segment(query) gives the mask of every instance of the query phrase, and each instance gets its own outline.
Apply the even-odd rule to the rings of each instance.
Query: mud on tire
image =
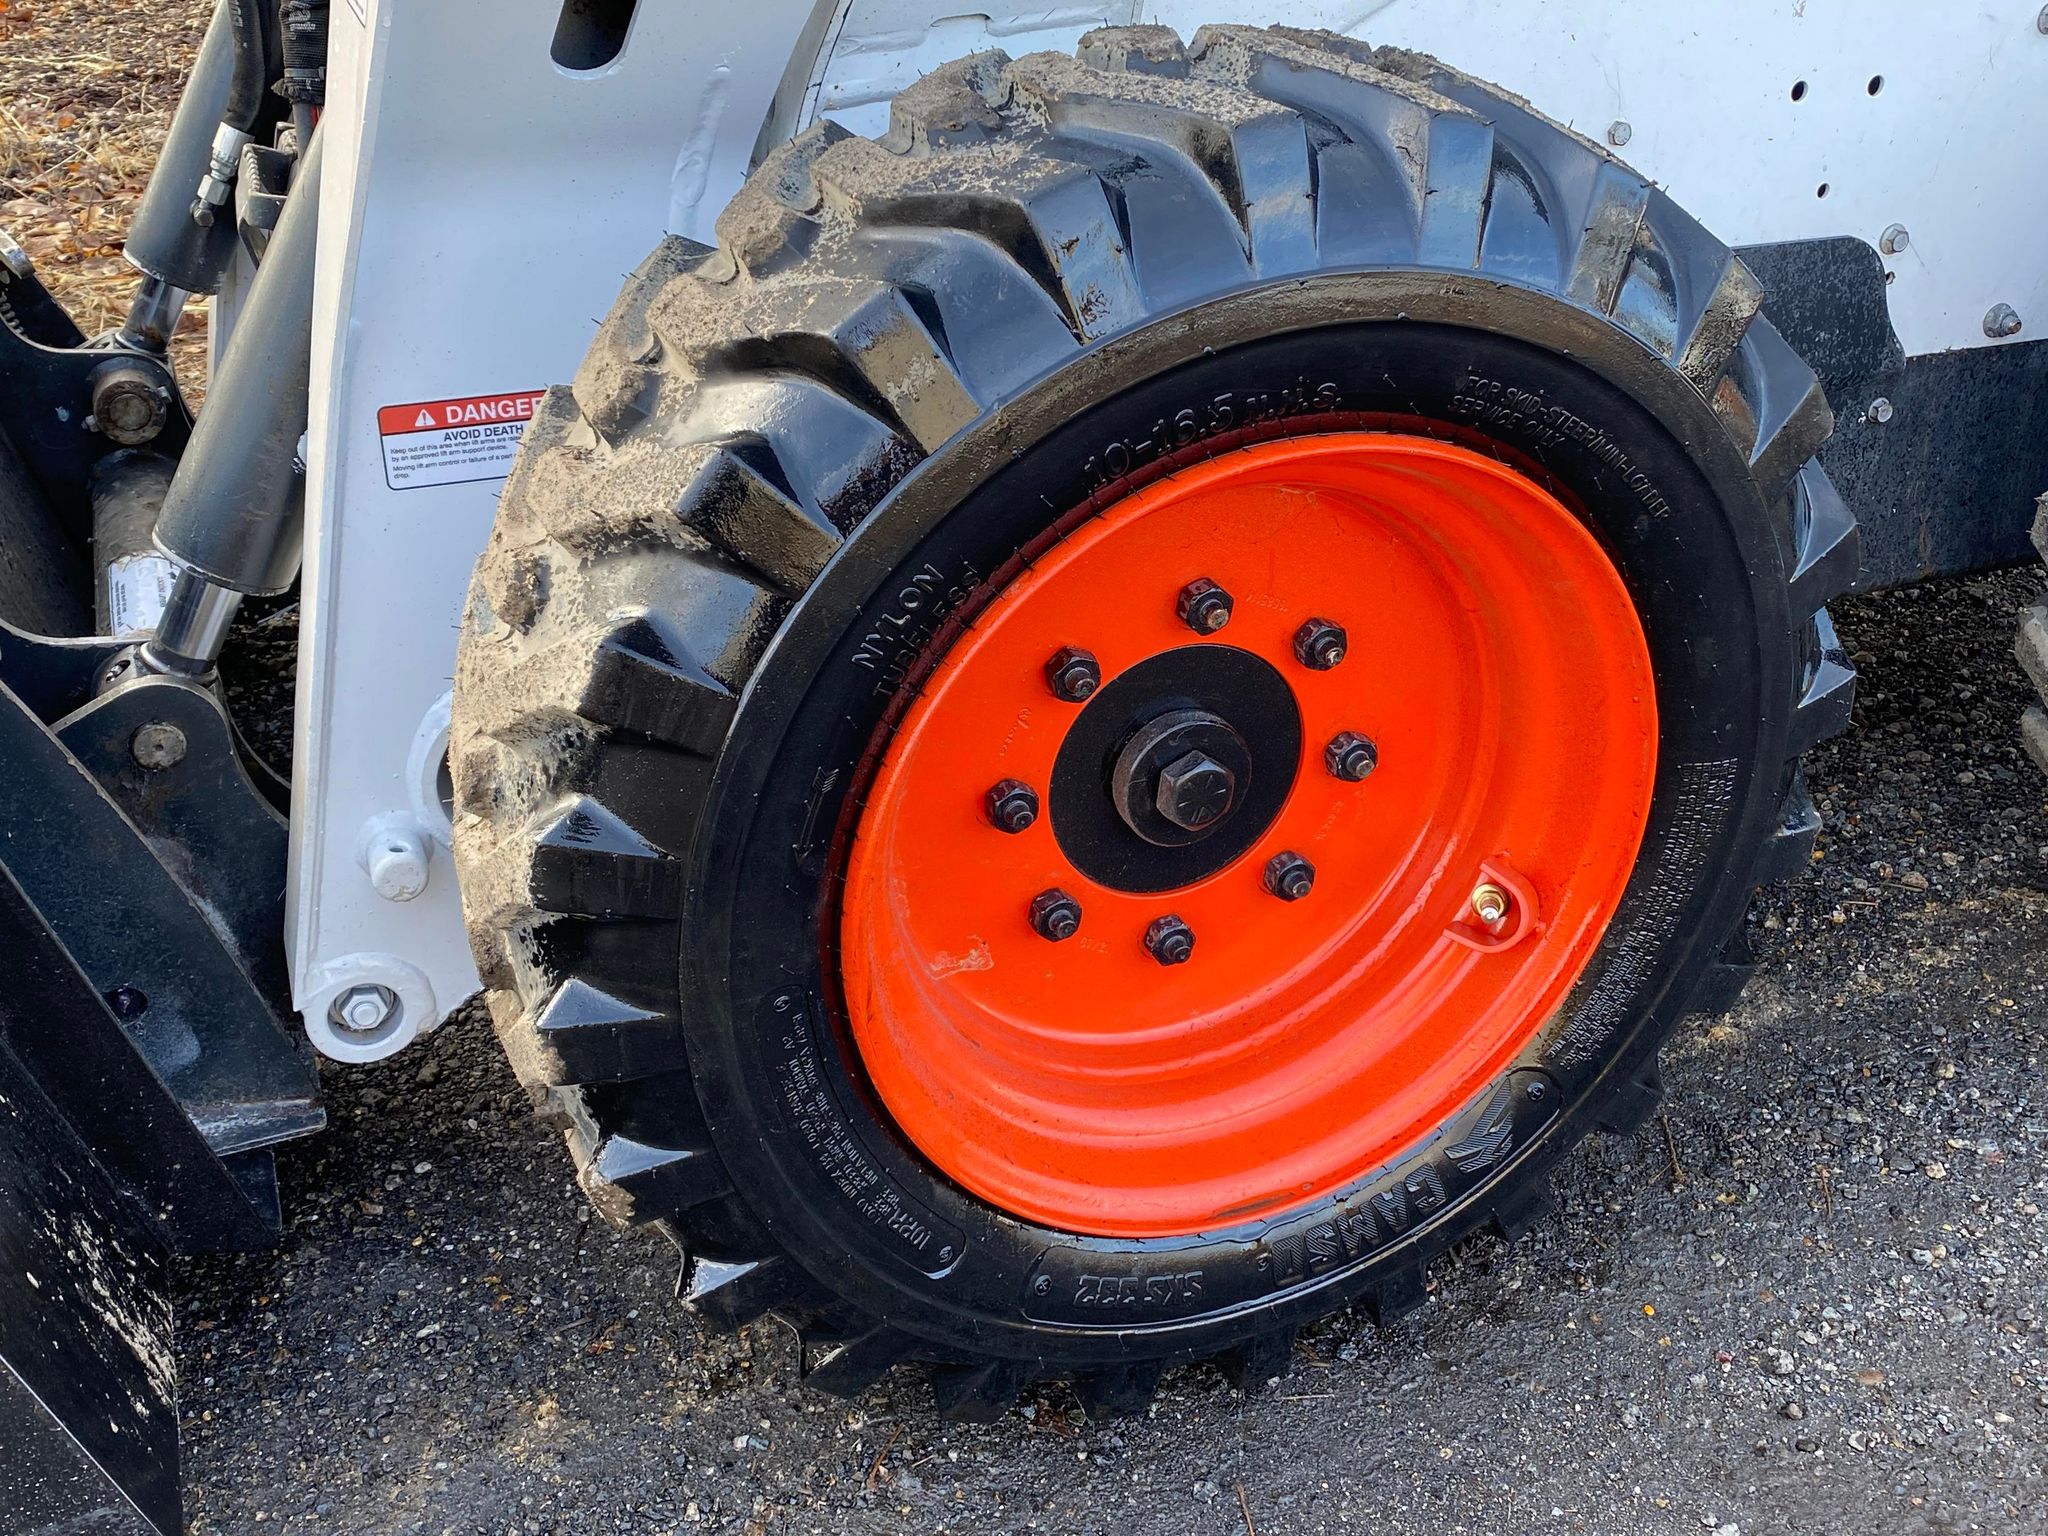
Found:
[[[1349,1302],[1390,1319],[1421,1299],[1426,1262],[1476,1230],[1512,1236],[1545,1209],[1547,1169],[1591,1128],[1631,1131],[1658,1103],[1657,1045],[1685,1011],[1724,1005],[1746,972],[1729,950],[1751,887],[1804,866],[1818,825],[1797,755],[1846,723],[1853,679],[1821,604],[1855,577],[1856,529],[1812,457],[1832,422],[1814,377],[1760,314],[1761,290],[1742,264],[1646,180],[1517,99],[1428,59],[1326,34],[1216,26],[1186,44],[1159,28],[1096,31],[1073,57],[979,55],[935,72],[901,95],[879,143],[820,124],[769,156],[722,218],[715,250],[672,238],[634,274],[572,389],[551,390],[528,435],[472,590],[455,705],[456,851],[474,945],[498,1032],[523,1083],[562,1124],[591,1201],[615,1222],[661,1224],[685,1248],[687,1300],[734,1326],[774,1309],[800,1329],[809,1380],[854,1391],[900,1360],[929,1361],[942,1409],[992,1415],[1033,1378],[1067,1377],[1096,1411],[1142,1404],[1165,1363],[1212,1356],[1247,1380],[1280,1370],[1299,1324]],[[1079,1238],[1004,1216],[938,1176],[892,1131],[839,1038],[826,922],[863,767],[979,588],[1063,517],[1190,461],[1265,437],[1386,426],[1484,445],[1572,500],[1613,557],[1639,609],[1659,683],[1656,797],[1635,876],[1589,970],[1523,1060],[1420,1145],[1319,1208],[1180,1240]]]

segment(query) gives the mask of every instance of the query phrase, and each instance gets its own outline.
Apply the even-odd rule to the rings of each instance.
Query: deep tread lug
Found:
[[[2048,774],[2048,712],[2039,705],[2029,705],[2023,712],[2021,723],[2021,737],[2023,746],[2029,756],[2044,774]]]
[[[798,1306],[813,1298],[814,1286],[797,1271],[793,1262],[778,1256],[747,1260],[724,1260],[696,1254],[690,1261],[681,1298],[690,1308],[735,1332],[770,1312]]]
[[[1082,63],[1097,70],[1186,78],[1188,71],[1188,57],[1180,36],[1170,27],[1147,25],[1098,28],[1081,36],[1076,54]]]
[[[1502,1241],[1512,1243],[1533,1227],[1552,1219],[1556,1210],[1555,1200],[1548,1182],[1540,1176],[1512,1185],[1496,1199],[1489,1217],[1489,1227]]]
[[[1789,750],[1796,755],[1846,729],[1852,716],[1856,675],[1837,636],[1830,618],[1824,609],[1814,615],[1811,672],[1794,714]]]
[[[1271,1381],[1286,1376],[1292,1367],[1297,1329],[1284,1328],[1257,1335],[1228,1350],[1218,1357],[1217,1364],[1234,1387],[1248,1394],[1263,1390]]]
[[[845,1398],[857,1397],[866,1392],[894,1366],[913,1357],[914,1343],[909,1337],[883,1324],[856,1335],[805,1340],[802,1379],[805,1385]]]
[[[1660,1061],[1653,1055],[1633,1076],[1619,1081],[1597,1113],[1597,1125],[1600,1130],[1618,1138],[1634,1137],[1661,1109],[1664,1101],[1665,1090]]]
[[[1077,1374],[1073,1380],[1073,1388],[1089,1420],[1100,1422],[1142,1413],[1153,1399],[1163,1369],[1158,1362],[1141,1362],[1101,1368]]]
[[[2048,696],[2048,599],[2036,599],[2022,615],[2015,644],[2015,656],[2037,693]]]
[[[1709,1017],[1717,1017],[1733,1008],[1755,973],[1756,967],[1753,963],[1740,963],[1719,959],[1708,966],[1688,1004],[1687,1013]]]
[[[1710,396],[1751,323],[1761,309],[1764,296],[1761,284],[1733,252],[1724,252],[1716,284],[1693,319],[1674,360],[1677,370],[1704,396]]]
[[[606,634],[598,644],[577,703],[577,713],[599,725],[639,733],[702,756],[715,752],[729,728],[735,702],[732,692],[689,656],[683,642],[652,617],[633,616]]]
[[[1030,1369],[1023,1361],[994,1359],[967,1364],[934,1367],[931,1376],[931,1387],[935,1406],[942,1417],[957,1422],[994,1422],[1009,1411],[1031,1379]]]
[[[534,903],[541,911],[587,917],[674,918],[679,907],[682,865],[653,846],[598,802],[578,796],[549,813],[533,838],[530,887]]]
[[[1568,297],[1603,314],[1614,314],[1636,252],[1639,231],[1649,205],[1651,187],[1627,167],[1609,162],[1597,171],[1567,285]]]
[[[783,484],[773,453],[764,439],[752,435],[732,441],[693,445],[681,452],[695,467],[677,510],[683,523],[701,533],[792,595],[808,587],[843,541],[840,532],[823,515],[804,506]]]
[[[1425,1279],[1421,1266],[1391,1269],[1380,1281],[1376,1288],[1366,1293],[1362,1305],[1377,1327],[1385,1331],[1421,1306],[1426,1297]]]
[[[1803,774],[1796,773],[1781,805],[1778,820],[1760,853],[1753,877],[1754,883],[1765,884],[1795,877],[1809,866],[1822,822]]]
[[[1808,613],[1852,589],[1861,571],[1861,536],[1853,515],[1818,463],[1810,460],[1795,478],[1791,494],[1794,506],[1795,557],[1789,583],[1790,602],[1794,613]]]
[[[555,1083],[613,1082],[649,1075],[681,1065],[680,1034],[672,1017],[627,1003],[573,976],[552,991],[533,1025],[535,1043]]]
[[[730,1193],[731,1183],[715,1154],[707,1148],[689,1149],[653,1146],[622,1135],[611,1135],[600,1141],[584,1169],[581,1182],[594,1207],[617,1226],[630,1227],[650,1218],[684,1210]]]

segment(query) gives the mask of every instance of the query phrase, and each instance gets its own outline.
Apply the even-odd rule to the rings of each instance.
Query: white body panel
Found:
[[[716,214],[737,187],[811,8],[810,0],[711,5],[645,0],[619,60],[579,76],[548,57],[560,0],[351,0],[335,7],[317,306],[288,940],[297,1000],[323,1050],[356,1060],[390,1053],[476,987],[445,844],[435,845],[423,894],[402,903],[376,895],[362,858],[363,828],[409,818],[432,846],[446,831],[434,787],[463,591],[494,511],[496,478],[391,488],[378,424],[381,407],[530,391],[570,377],[623,279],[667,228],[708,242]],[[1708,8],[1645,0],[1144,0],[956,14],[921,0],[841,0],[795,113],[880,132],[889,95],[940,62],[981,49],[1067,49],[1090,26],[1143,19],[1190,33],[1207,20],[1323,26],[1429,52],[1517,92],[1596,139],[1627,123],[1625,156],[1732,244],[1906,229],[1909,243],[1889,256],[1894,321],[1909,354],[1983,344],[1986,311],[2009,303],[2035,336],[2048,324],[2048,265],[2032,153],[2048,136],[2048,37],[2035,26],[2039,0],[1995,0],[1970,8],[1910,0],[1738,0]],[[323,1023],[334,995],[365,980],[391,987],[407,1010],[403,1030],[356,1047]]]

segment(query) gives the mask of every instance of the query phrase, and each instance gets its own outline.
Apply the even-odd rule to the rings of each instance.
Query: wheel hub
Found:
[[[1182,1235],[1297,1208],[1358,1178],[1438,1127],[1524,1051],[1583,971],[1627,884],[1647,816],[1657,751],[1654,685],[1640,623],[1615,567],[1575,515],[1539,484],[1472,449],[1396,434],[1345,433],[1278,440],[1220,455],[1111,502],[995,593],[931,672],[887,744],[855,830],[838,930],[846,1015],[862,1064],[899,1128],[947,1175],[1005,1211],[1066,1230],[1112,1237]]]
[[[1171,709],[1133,732],[1118,755],[1108,788],[1116,809],[1132,832],[1158,846],[1175,846],[1197,840],[1217,830],[1237,804],[1240,781],[1250,776],[1250,756],[1242,737],[1220,717],[1203,710]]]

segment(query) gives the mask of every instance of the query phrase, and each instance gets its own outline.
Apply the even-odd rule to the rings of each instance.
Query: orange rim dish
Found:
[[[1073,529],[991,597],[932,670],[885,747],[854,828],[836,934],[846,1019],[864,1070],[898,1129],[942,1174],[1004,1212],[1063,1231],[1118,1239],[1192,1235],[1296,1210],[1351,1184],[1435,1131],[1525,1053],[1583,973],[1623,896],[1645,832],[1656,766],[1655,684],[1641,623],[1616,566],[1574,512],[1534,479],[1472,448],[1397,432],[1343,432],[1278,439],[1216,455],[1128,493]]]

